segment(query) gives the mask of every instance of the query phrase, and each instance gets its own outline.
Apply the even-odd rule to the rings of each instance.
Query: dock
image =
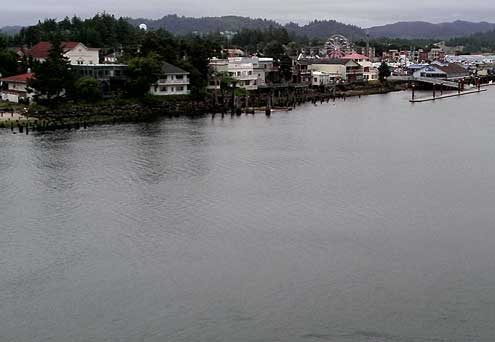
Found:
[[[434,96],[420,98],[408,100],[412,103],[417,103],[433,101],[438,100],[455,97],[458,97],[466,95],[476,94],[480,93],[485,92],[488,90],[486,89],[478,89],[474,90],[471,90],[460,92],[445,94]]]

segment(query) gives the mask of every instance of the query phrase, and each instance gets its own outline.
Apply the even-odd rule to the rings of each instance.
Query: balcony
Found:
[[[184,78],[182,79],[159,79],[157,82],[158,85],[185,85],[189,84],[189,78]]]

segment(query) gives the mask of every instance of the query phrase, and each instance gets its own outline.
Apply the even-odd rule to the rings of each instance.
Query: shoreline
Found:
[[[161,98],[150,102],[128,100],[121,103],[117,101],[108,103],[96,104],[66,104],[56,109],[50,109],[33,106],[24,114],[19,109],[19,105],[12,105],[11,108],[3,109],[3,115],[0,114],[0,128],[9,128],[13,131],[15,127],[20,133],[25,130],[38,131],[87,127],[91,125],[123,123],[128,122],[144,122],[163,117],[197,117],[207,115],[235,115],[268,113],[283,111],[290,111],[302,105],[309,103],[318,104],[353,97],[382,94],[401,91],[407,89],[407,84],[400,82],[388,82],[383,84],[349,85],[341,87],[333,93],[312,90],[302,93],[298,93],[294,96],[282,95],[277,96],[271,95],[272,99],[268,100],[268,95],[262,93],[251,95],[247,98],[237,97],[236,106],[232,106],[232,102],[221,105],[214,105],[209,101],[195,101],[188,98],[174,99]],[[268,103],[273,103],[269,107]]]

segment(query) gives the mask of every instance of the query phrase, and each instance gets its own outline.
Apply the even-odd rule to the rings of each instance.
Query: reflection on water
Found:
[[[492,213],[495,194],[495,124],[490,93],[424,104],[409,105],[407,92],[299,108],[291,113],[221,118],[174,118],[152,123],[98,127],[79,131],[59,131],[47,134],[13,135],[8,131],[0,131],[0,341],[232,341],[491,341],[495,333],[495,256],[493,252],[495,218]]]

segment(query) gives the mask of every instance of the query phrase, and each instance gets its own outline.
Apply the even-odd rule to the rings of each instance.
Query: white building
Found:
[[[327,73],[332,74],[339,75],[340,79],[347,81],[363,81],[363,67],[352,59],[314,59],[312,64],[308,66],[308,70],[314,71],[318,71]]]
[[[91,65],[99,63],[99,49],[95,48],[89,48],[79,42],[62,42],[61,45],[64,55],[69,61],[71,65]],[[52,45],[50,42],[43,41],[35,45],[24,53],[28,56],[31,57],[36,61],[43,62],[48,58]]]
[[[24,101],[32,101],[33,94],[28,91],[28,81],[34,77],[33,73],[28,72],[28,73],[13,76],[0,79],[0,82],[2,85],[3,90],[0,90],[0,96],[1,100],[10,102],[17,103]]]
[[[212,59],[210,62],[210,68],[217,74],[226,73],[237,81],[237,87],[249,90],[256,90],[258,87],[258,75],[254,71],[254,66],[252,62],[243,61],[243,58],[239,57],[240,58],[232,58],[220,60],[221,59]],[[220,80],[215,78],[210,81],[209,89],[220,89]]]
[[[376,65],[368,60],[364,60],[366,61],[357,62],[362,66],[363,70],[363,79],[367,81],[374,81],[379,79],[379,72],[377,67],[374,66]]]
[[[334,83],[341,78],[339,74],[333,74],[325,72],[317,71],[312,71],[311,76],[312,74],[312,80],[311,85],[314,86],[323,86]]]
[[[445,71],[441,70],[439,66],[431,65],[429,65],[425,67],[414,72],[413,75],[416,78],[425,78],[423,77],[430,78],[440,78],[445,79],[447,78],[447,74]]]
[[[150,93],[154,95],[162,96],[173,95],[190,95],[190,84],[189,73],[186,71],[169,63],[163,62],[162,65],[160,77],[158,81],[150,87]]]

